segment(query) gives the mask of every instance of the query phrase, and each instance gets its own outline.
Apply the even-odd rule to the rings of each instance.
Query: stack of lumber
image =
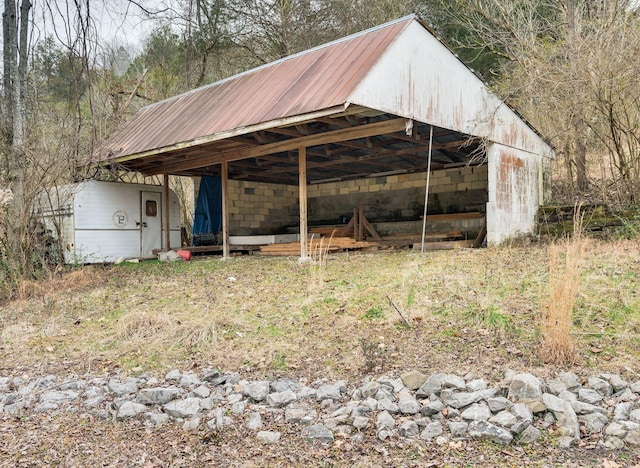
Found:
[[[346,250],[377,249],[377,242],[356,241],[349,237],[333,237],[329,238],[315,239],[308,242],[308,252],[310,256],[318,256],[330,252],[334,252]],[[259,252],[255,253],[261,255],[271,255],[275,256],[300,255],[300,242],[292,242],[290,243],[270,244],[261,247]]]
[[[422,241],[422,234],[406,233],[398,233],[382,237],[385,244],[391,244],[400,246],[404,246],[419,243]],[[431,232],[425,233],[425,242],[438,242],[460,240],[464,238],[462,231],[448,231],[444,232]]]

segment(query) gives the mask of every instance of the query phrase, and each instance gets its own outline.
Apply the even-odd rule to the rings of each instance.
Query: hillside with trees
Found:
[[[1,162],[0,185],[4,193],[0,227],[0,256],[5,284],[14,285],[18,278],[35,276],[46,261],[40,238],[29,218],[31,201],[44,187],[91,178],[115,179],[119,175],[105,173],[90,164],[95,149],[140,107],[415,11],[472,68],[551,142],[557,151],[553,177],[555,201],[572,204],[576,201],[598,202],[625,208],[636,206],[640,191],[640,21],[635,1],[529,0],[414,0],[410,1],[384,0],[352,1],[332,0],[177,0],[173,2],[115,2],[110,8],[120,8],[144,23],[151,32],[134,46],[117,37],[104,37],[98,33],[101,18],[96,16],[88,0],[70,2],[63,12],[55,2],[4,1]]]

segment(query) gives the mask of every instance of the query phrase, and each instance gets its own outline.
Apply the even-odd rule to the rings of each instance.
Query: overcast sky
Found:
[[[89,0],[89,12],[98,35],[98,40],[101,45],[116,45],[132,46],[139,48],[145,37],[151,32],[152,24],[148,14],[144,10],[153,12],[162,11],[169,13],[167,9],[175,6],[176,0]],[[48,35],[56,35],[63,40],[76,35],[73,19],[70,24],[68,18],[76,17],[75,4],[74,0],[33,0],[33,17],[34,21],[33,34],[33,40],[38,41]],[[81,0],[80,3],[87,3]]]

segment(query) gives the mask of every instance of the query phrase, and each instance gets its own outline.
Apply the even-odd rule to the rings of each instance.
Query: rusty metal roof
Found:
[[[232,132],[235,136],[256,125],[272,122],[277,126],[280,120],[326,110],[328,114],[343,110],[349,95],[394,40],[415,17],[409,16],[386,24],[268,64],[166,100],[142,108],[113,136],[98,155],[100,160],[123,160],[130,156],[152,151],[160,154],[164,149],[175,150],[181,145],[189,146],[209,137]]]

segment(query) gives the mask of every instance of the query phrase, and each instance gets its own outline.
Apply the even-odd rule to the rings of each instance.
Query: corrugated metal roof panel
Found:
[[[415,17],[410,16],[280,60],[146,107],[140,110],[110,140],[101,153],[101,159],[110,159],[144,152],[231,130],[338,106],[345,103],[350,93],[364,77],[394,40]]]

